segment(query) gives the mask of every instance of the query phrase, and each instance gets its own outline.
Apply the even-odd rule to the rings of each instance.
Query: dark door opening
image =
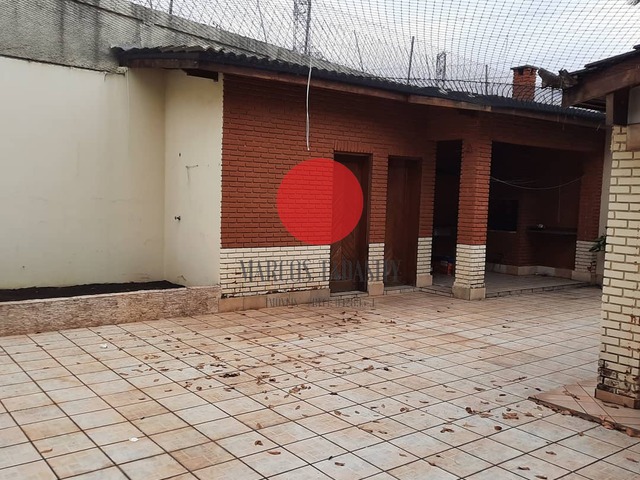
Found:
[[[389,158],[388,169],[386,219],[385,240],[385,270],[384,282],[385,286],[415,285],[417,268],[417,256],[419,225],[420,191],[421,170],[420,161],[416,159],[402,158]]]
[[[361,155],[336,153],[334,159],[349,169],[359,181],[363,192],[363,210],[360,220],[354,229],[342,240],[331,245],[330,252],[330,270],[329,286],[332,293],[355,291],[366,291],[367,287],[368,231],[369,185],[370,157],[366,155]]]
[[[437,143],[434,213],[432,263],[434,271],[434,284],[438,284],[442,278],[445,284],[452,283],[453,268],[455,264],[460,186],[460,178],[462,154],[462,141],[443,141]],[[452,277],[447,280],[442,275]]]

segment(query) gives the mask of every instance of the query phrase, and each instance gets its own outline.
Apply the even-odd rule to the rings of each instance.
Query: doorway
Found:
[[[359,291],[367,291],[368,229],[370,156],[364,155],[335,153],[334,160],[348,168],[354,175],[359,182],[363,193],[363,211],[359,221],[354,229],[345,237],[341,240],[332,244],[330,250],[330,271],[329,286],[332,293]]]
[[[461,164],[462,156],[462,141],[442,141],[437,143],[433,233],[432,256],[433,280],[434,285],[441,285],[448,288],[453,285],[456,253]]]
[[[387,196],[384,258],[385,262],[384,285],[389,286],[415,285],[417,269],[417,251],[418,247],[421,170],[420,160],[408,158],[396,158],[390,157],[388,165]]]

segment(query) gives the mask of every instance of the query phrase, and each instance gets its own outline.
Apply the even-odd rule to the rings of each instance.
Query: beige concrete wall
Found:
[[[600,357],[598,389],[596,395],[605,400],[640,408],[640,199],[640,151],[630,151],[627,145],[627,127],[614,126],[612,142],[613,158],[611,176],[603,293],[602,343]]]
[[[190,286],[219,285],[222,115],[222,81],[191,77],[180,71],[129,70],[119,75],[0,57],[0,91],[2,95],[0,154],[0,232],[0,289],[29,287],[167,280]]]
[[[222,126],[222,78],[217,82],[210,79],[188,76],[182,71],[167,72],[166,87],[166,126],[165,131],[166,153],[165,235],[164,254],[165,278],[176,283],[192,286],[214,285],[219,283],[221,188]]]
[[[157,280],[163,279],[164,193],[164,81],[162,72],[134,71],[126,74],[110,74],[0,57],[0,133],[0,223],[0,288]]]

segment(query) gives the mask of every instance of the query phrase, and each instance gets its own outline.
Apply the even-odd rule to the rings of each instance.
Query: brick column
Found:
[[[598,237],[603,168],[603,154],[590,154],[583,163],[582,176],[580,187],[580,195],[576,251],[574,270],[572,274],[572,279],[583,281],[596,282],[596,253],[589,251]]]
[[[420,201],[420,212],[417,256],[416,287],[424,287],[432,285],[431,265],[432,263],[432,242],[435,187],[436,163],[436,142],[430,142],[421,167],[422,175]]]
[[[627,128],[614,126],[612,140],[612,164],[604,275],[602,319],[602,338],[596,397],[601,400],[640,409],[640,151],[627,150]]]
[[[458,221],[455,279],[452,291],[454,297],[469,300],[483,299],[486,295],[485,280],[486,243],[491,161],[492,143],[488,136],[479,133],[474,136],[463,140]]]

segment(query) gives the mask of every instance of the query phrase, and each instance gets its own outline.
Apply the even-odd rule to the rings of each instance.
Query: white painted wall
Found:
[[[219,284],[221,191],[222,119],[222,78],[217,82],[210,79],[188,76],[182,71],[167,72],[166,83],[166,128],[165,132],[166,150],[165,244],[164,248],[165,276],[167,280],[190,286]]]
[[[128,70],[126,76],[0,57],[0,289],[36,286],[60,286],[93,283],[114,283],[165,279],[188,285],[214,285],[219,283],[222,105],[222,82],[190,77],[181,73],[147,70]],[[178,214],[183,221],[172,220]]]
[[[129,77],[0,57],[0,288],[16,288],[34,286],[58,286],[99,282],[162,280],[164,160],[163,77],[152,72],[132,72]]]

